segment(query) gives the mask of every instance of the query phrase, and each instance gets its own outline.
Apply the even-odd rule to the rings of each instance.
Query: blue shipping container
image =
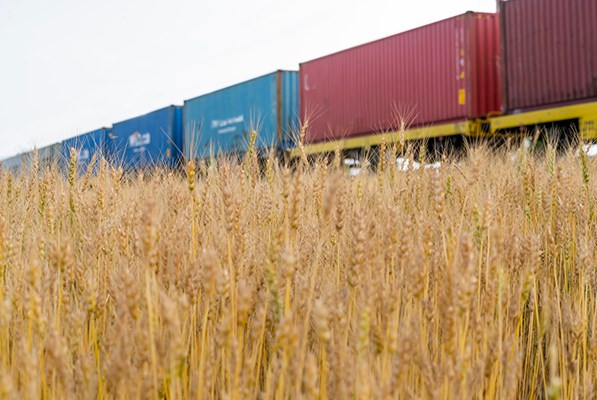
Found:
[[[171,106],[112,125],[112,132],[108,135],[107,144],[108,157],[111,162],[126,169],[132,169],[159,166],[175,167],[179,161],[182,149],[182,129],[181,120],[182,108],[178,106]]]
[[[95,165],[99,165],[100,157],[105,156],[105,141],[106,137],[109,132],[109,128],[102,128],[62,141],[61,152],[62,166],[64,171],[68,171],[70,163],[70,149],[74,147],[76,154],[77,165],[79,175],[86,172],[95,154],[97,153]]]
[[[253,128],[258,132],[255,147],[263,156],[271,146],[277,149],[291,147],[298,125],[298,71],[277,71],[276,72],[185,101],[183,114],[184,132],[184,153],[187,158],[207,158],[221,154],[244,153],[248,148]]]

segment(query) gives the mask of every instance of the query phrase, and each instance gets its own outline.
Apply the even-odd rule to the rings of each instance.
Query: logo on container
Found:
[[[145,146],[149,144],[151,140],[151,136],[149,132],[143,133],[138,132],[140,131],[135,131],[134,133],[130,135],[128,140],[130,148],[131,147],[136,147]]]
[[[244,123],[244,115],[239,115],[237,116],[220,120],[211,120],[211,129],[217,129],[217,134],[223,134],[230,133],[236,131],[237,127],[231,125],[242,123]]]
[[[312,90],[317,89],[317,85],[315,83],[311,82],[310,83],[309,75],[306,73],[305,72],[303,79],[303,86],[305,91],[309,91]]]
[[[80,162],[86,161],[89,160],[90,156],[90,154],[89,149],[81,148],[76,151],[76,160]]]

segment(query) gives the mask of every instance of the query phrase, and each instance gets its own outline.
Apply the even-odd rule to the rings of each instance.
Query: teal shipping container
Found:
[[[265,156],[271,148],[278,150],[285,149],[292,146],[298,129],[298,71],[277,71],[272,73],[210,93],[185,101],[183,109],[184,143],[184,153],[186,158],[206,158],[222,155],[242,155],[247,151],[253,131],[257,132],[255,148],[260,156]]]

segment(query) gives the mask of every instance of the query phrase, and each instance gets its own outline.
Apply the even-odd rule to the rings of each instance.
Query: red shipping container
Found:
[[[597,0],[511,0],[499,3],[500,10],[503,59],[505,110],[510,112],[522,109],[529,109],[551,105],[570,103],[597,97]]]
[[[493,111],[499,110],[501,103],[501,85],[499,81],[499,36],[497,14],[469,12],[461,15],[307,62],[301,64],[299,76],[301,120],[310,122],[306,137],[306,142],[315,142],[395,129],[399,127],[398,116],[405,117],[410,127],[452,122],[484,116]]]

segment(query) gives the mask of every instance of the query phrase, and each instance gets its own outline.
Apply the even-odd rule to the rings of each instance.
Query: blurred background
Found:
[[[298,69],[298,63],[471,10],[478,11],[495,11],[495,0],[410,1],[386,0],[303,0],[299,1],[259,0],[250,1],[226,0],[215,2],[173,0],[166,2],[133,0],[123,1],[82,2],[71,0],[42,1],[2,0],[0,6],[0,159],[30,149],[35,145],[39,147],[172,104],[279,69]]]

